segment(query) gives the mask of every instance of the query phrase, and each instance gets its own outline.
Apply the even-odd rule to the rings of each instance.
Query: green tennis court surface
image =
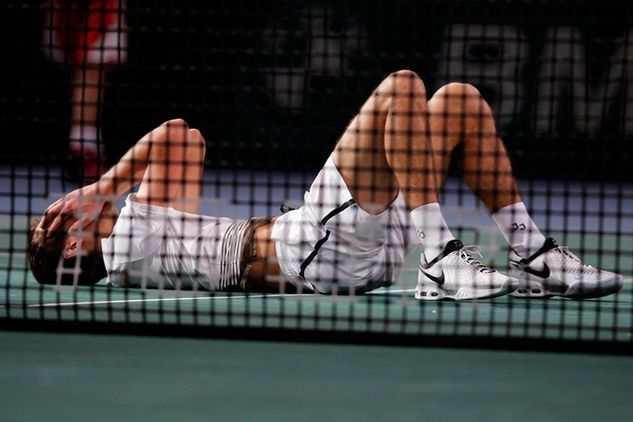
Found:
[[[438,303],[420,302],[412,298],[417,276],[417,256],[412,256],[398,283],[389,289],[380,289],[368,295],[358,297],[311,295],[222,293],[118,289],[100,285],[93,287],[55,287],[38,285],[25,268],[24,255],[19,253],[4,257],[0,276],[4,289],[0,290],[0,312],[3,317],[20,320],[31,320],[132,323],[198,327],[213,327],[258,328],[407,335],[486,336],[499,338],[604,341],[627,343],[633,342],[633,287],[629,278],[620,294],[593,300],[573,301],[564,299],[534,300],[519,300],[506,297],[469,303],[442,302]],[[633,236],[615,236],[586,234],[559,236],[573,247],[584,247],[587,262],[606,268],[631,268]],[[499,246],[501,241],[488,233],[477,231],[462,231],[461,236],[468,242],[482,244],[485,255],[502,270],[507,260],[507,253]],[[16,245],[23,245],[24,235],[18,232],[9,239]],[[600,255],[591,256],[591,251],[599,252],[589,245],[598,245],[602,250]]]
[[[194,296],[183,293],[124,291],[98,287],[94,289],[80,288],[74,293],[55,293],[49,288],[29,290],[25,293],[17,290],[10,294],[11,305],[2,310],[3,316],[18,319],[138,323],[152,323],[218,327],[274,328],[333,331],[346,331],[406,334],[518,337],[629,342],[632,338],[631,326],[632,300],[631,284],[627,283],[623,291],[616,296],[599,300],[571,301],[561,299],[522,301],[505,298],[474,303],[421,303],[414,300],[410,291],[393,293],[388,290],[357,298],[337,298],[309,295],[266,295],[216,294],[200,293]]]
[[[633,410],[630,394],[633,384],[633,358],[561,354],[388,347],[206,340],[168,338],[0,332],[0,381],[2,400],[0,419],[15,421],[101,421],[124,420],[180,421],[211,420],[301,421],[346,420],[383,421],[457,420],[520,421],[629,421]]]
[[[0,421],[208,421],[633,421],[633,123],[633,1],[541,0],[188,1],[180,2],[46,0],[0,2],[0,131],[4,136],[0,168]],[[114,171],[113,186],[142,173],[152,197],[164,181],[171,201],[201,190],[200,214],[239,219],[279,214],[280,206],[298,207],[333,149],[348,189],[379,199],[399,185],[413,207],[437,198],[449,230],[466,245],[481,245],[482,263],[507,273],[509,244],[537,246],[534,225],[590,265],[625,276],[620,293],[589,300],[500,298],[467,302],[415,301],[419,259],[412,255],[395,285],[362,296],[123,289],[109,288],[104,281],[93,287],[39,286],[26,264],[26,232],[30,218],[41,216],[49,205],[93,176],[101,161],[112,166],[145,132],[176,117],[202,133],[207,153],[203,158],[197,134],[180,124],[148,137],[124,171]],[[221,282],[231,282],[223,263],[235,263],[243,238],[237,224],[219,237]],[[341,183],[324,182],[313,200],[336,211],[348,198]],[[435,234],[447,234],[442,220],[433,217],[415,222],[424,248],[436,246]],[[177,238],[194,226],[160,218],[157,224],[172,258],[169,222]],[[564,278],[586,274],[580,262],[560,248]],[[305,266],[332,237],[310,240]],[[448,163],[446,179],[438,192],[432,178]],[[486,271],[478,262],[462,257],[477,270]],[[133,254],[118,247],[111,256]],[[326,197],[344,194],[334,205]],[[196,172],[201,163],[205,173],[199,181]]]

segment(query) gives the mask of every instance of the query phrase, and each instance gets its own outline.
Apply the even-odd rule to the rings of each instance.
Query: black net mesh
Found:
[[[0,7],[0,130],[5,140],[0,159],[0,317],[7,327],[270,338],[467,345],[631,352],[633,323],[631,280],[633,272],[633,163],[632,8],[627,2],[454,0],[450,1],[262,1],[166,2],[110,0],[4,1]]]

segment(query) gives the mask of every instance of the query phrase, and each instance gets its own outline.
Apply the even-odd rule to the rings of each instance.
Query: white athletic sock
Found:
[[[519,202],[500,209],[491,216],[506,240],[519,256],[524,257],[529,257],[542,247],[546,239],[534,222],[530,216],[524,203]]]
[[[69,139],[71,149],[75,149],[79,151],[92,152],[97,152],[99,147],[99,130],[94,126],[73,125],[70,130]]]
[[[427,262],[439,255],[449,241],[455,239],[442,214],[439,203],[430,203],[412,210],[410,214],[413,222],[416,228],[422,244],[422,248]]]

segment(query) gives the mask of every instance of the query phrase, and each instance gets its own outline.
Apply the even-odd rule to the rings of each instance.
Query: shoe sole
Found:
[[[604,297],[619,292],[623,286],[623,277],[615,277],[602,281],[600,287],[593,289],[589,289],[585,287],[579,282],[571,285],[563,291],[556,291],[547,289],[541,281],[537,281],[532,278],[522,281],[522,285],[519,286],[516,291],[509,295],[514,298],[530,299],[534,298],[547,299],[555,296],[568,298],[576,300]]]
[[[420,289],[416,287],[415,298],[419,300],[428,301],[450,300],[459,301],[471,300],[490,299],[506,295],[512,292],[516,289],[518,284],[516,283],[509,282],[496,289],[466,288],[460,288],[454,291],[448,289],[444,289],[436,285],[427,285]]]

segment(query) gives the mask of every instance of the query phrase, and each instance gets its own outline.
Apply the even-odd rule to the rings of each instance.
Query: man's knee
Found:
[[[186,121],[180,118],[176,118],[167,121],[161,125],[165,130],[165,134],[162,140],[158,140],[158,143],[174,152],[178,149],[184,147],[188,141],[189,135],[189,127]]]
[[[188,130],[188,127],[189,128],[187,123],[184,119],[180,118],[174,118],[176,119],[171,119],[162,124],[164,125],[163,126],[170,128],[168,129],[181,130]]]
[[[488,139],[496,143],[496,130],[492,110],[489,104],[485,101],[477,88],[471,84],[454,82],[443,86],[435,93],[432,100],[431,114],[437,113],[436,118],[448,118],[448,122],[449,126],[458,127],[465,133],[477,134],[478,139]]]
[[[440,87],[435,95],[446,101],[454,102],[458,102],[462,107],[471,103],[478,103],[481,101],[482,97],[478,89],[470,83],[452,82]]]
[[[426,97],[426,89],[424,83],[420,77],[416,72],[409,70],[399,70],[394,72],[388,77],[388,81],[391,86],[391,88],[396,95],[419,96]]]

